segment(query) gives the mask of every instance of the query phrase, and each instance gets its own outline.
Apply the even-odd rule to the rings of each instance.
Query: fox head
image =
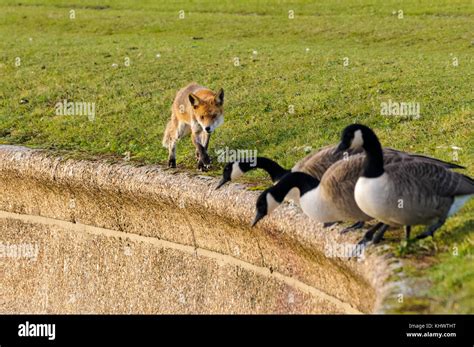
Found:
[[[224,90],[221,88],[216,94],[211,93],[204,95],[197,96],[196,94],[190,93],[189,96],[189,100],[194,111],[194,115],[195,119],[204,131],[211,133],[219,126],[224,122],[223,112],[224,94]]]

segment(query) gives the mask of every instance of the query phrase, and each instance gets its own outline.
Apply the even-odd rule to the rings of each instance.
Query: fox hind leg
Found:
[[[168,166],[172,168],[176,168],[176,149],[177,141],[181,138],[189,134],[190,130],[187,124],[180,122],[172,116],[172,119],[168,122],[163,139],[163,146],[167,148],[169,152],[168,159]]]
[[[167,124],[163,138],[162,145],[166,148],[167,148],[169,153],[168,158],[168,166],[172,168],[176,168],[176,140],[177,142],[176,133],[176,121],[172,116],[172,118]]]
[[[172,139],[174,140],[170,141],[168,149],[169,150],[168,163],[168,167],[172,168],[176,168],[176,145],[177,139]]]

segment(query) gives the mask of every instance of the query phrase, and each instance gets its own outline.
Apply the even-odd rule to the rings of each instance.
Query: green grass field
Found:
[[[289,168],[308,151],[337,141],[344,125],[359,121],[375,128],[383,144],[403,150],[422,153],[451,161],[456,159],[452,146],[456,146],[459,163],[466,166],[468,175],[474,176],[474,130],[472,77],[474,41],[474,8],[470,0],[414,1],[255,1],[93,1],[3,0],[0,5],[0,143],[51,149],[82,157],[124,157],[128,151],[133,162],[166,164],[167,152],[160,143],[175,91],[193,80],[216,90],[222,86],[226,93],[226,123],[211,137],[210,154],[221,148],[254,149]],[[416,294],[399,305],[398,312],[474,312],[474,206],[472,202],[444,226],[435,238],[404,248],[394,236],[388,240],[407,261],[406,273],[424,283]],[[55,114],[55,103],[64,100],[96,103],[96,113],[93,122],[86,116],[59,116]],[[381,102],[419,102],[420,118],[381,115]],[[188,138],[178,145],[177,160],[179,169],[195,171],[194,150]],[[269,184],[263,173],[252,173],[246,180],[259,188]],[[223,165],[214,161],[214,170],[208,174],[218,175]]]

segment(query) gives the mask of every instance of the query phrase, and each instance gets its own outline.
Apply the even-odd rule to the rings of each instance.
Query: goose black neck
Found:
[[[280,166],[279,164],[272,160],[264,157],[256,157],[256,165],[252,167],[251,163],[245,163],[244,171],[247,171],[258,168],[265,170],[271,176],[272,182],[278,181],[285,175],[291,171]]]
[[[305,173],[301,172],[293,172],[288,174],[279,181],[272,189],[274,190],[273,194],[278,201],[282,202],[291,189],[298,188],[300,192],[300,196],[302,196],[309,191],[315,188],[319,185],[319,180]]]
[[[364,133],[364,148],[366,152],[366,156],[363,175],[365,177],[371,178],[375,178],[381,176],[384,172],[383,151],[380,142],[377,137],[373,131],[369,129],[369,130]]]

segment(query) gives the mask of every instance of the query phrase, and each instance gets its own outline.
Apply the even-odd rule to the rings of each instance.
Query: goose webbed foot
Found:
[[[380,223],[375,224],[374,226],[367,230],[362,240],[358,243],[359,245],[368,243],[368,242],[372,241],[373,238],[375,233],[380,229],[380,230],[385,229],[382,234],[388,229],[388,225],[386,225],[380,222]]]
[[[352,225],[340,231],[341,234],[344,234],[350,231],[356,230],[364,227],[365,223],[364,221],[358,221]]]
[[[389,226],[387,225],[383,225],[374,235],[373,240],[373,244],[377,244],[384,239],[383,238],[383,237],[386,231],[388,230]]]
[[[439,229],[445,222],[445,219],[442,219],[440,220],[434,224],[426,228],[426,230],[422,233],[418,235],[417,235],[416,239],[423,239],[429,236],[435,237],[434,236],[435,231]]]
[[[373,243],[376,244],[383,240],[384,233],[385,233],[388,228],[386,229],[381,228],[378,232],[376,232],[373,239]],[[404,226],[405,235],[405,239],[407,242],[410,241],[411,227],[410,225],[405,225],[407,226]]]
[[[328,228],[340,222],[329,222],[327,223],[323,223],[323,228]]]
[[[363,239],[358,242],[354,249],[352,253],[351,258],[357,258],[361,256],[368,243],[372,240],[376,231],[380,229],[380,228],[385,229],[384,233],[388,228],[388,225],[386,225],[380,222],[376,224],[369,229],[368,229],[363,238]]]

